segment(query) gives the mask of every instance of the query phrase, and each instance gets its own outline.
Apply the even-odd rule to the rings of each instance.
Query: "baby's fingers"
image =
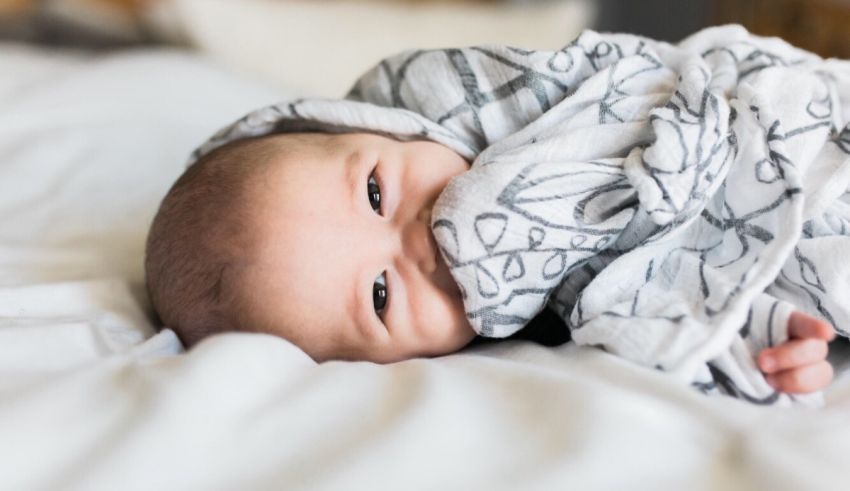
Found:
[[[831,325],[825,321],[798,311],[794,311],[791,315],[788,322],[788,332],[790,337],[796,339],[801,339],[814,338],[829,341],[835,339],[835,331]]]
[[[772,348],[765,349],[759,354],[757,362],[761,370],[768,374],[813,364],[824,360],[828,352],[828,346],[825,341],[818,339],[794,339]]]
[[[810,365],[767,375],[766,379],[769,384],[776,389],[782,392],[789,393],[806,393],[813,392],[824,389],[831,383],[833,375],[833,368],[827,361],[822,361],[817,363]]]

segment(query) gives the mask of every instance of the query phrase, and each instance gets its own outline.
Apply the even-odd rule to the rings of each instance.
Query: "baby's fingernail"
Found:
[[[765,379],[769,385],[775,388],[776,386],[776,377],[772,375],[767,375],[766,374]]]
[[[770,356],[764,356],[761,360],[761,367],[763,371],[768,372],[773,371],[776,367],[776,361],[774,357]]]

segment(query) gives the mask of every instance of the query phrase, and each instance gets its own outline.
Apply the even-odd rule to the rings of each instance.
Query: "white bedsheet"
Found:
[[[710,399],[677,385],[663,375],[633,367],[597,351],[506,342],[432,360],[415,360],[388,366],[335,362],[317,365],[287,341],[262,335],[230,334],[211,338],[184,355],[169,330],[155,335],[142,290],[142,249],[147,226],[160,197],[178,174],[189,151],[215,129],[250,109],[287,95],[226,74],[189,55],[172,52],[142,52],[94,58],[77,54],[52,54],[0,44],[0,395],[0,489],[199,489],[772,489],[847,489],[850,472],[845,463],[850,452],[850,377],[842,377],[828,392],[826,410],[763,409],[729,399]]]

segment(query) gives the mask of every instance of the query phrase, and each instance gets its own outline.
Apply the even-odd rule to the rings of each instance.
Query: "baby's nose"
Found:
[[[437,264],[436,259],[437,249],[435,240],[430,227],[430,209],[425,209],[418,213],[416,219],[409,223],[404,232],[403,243],[405,256],[415,264],[423,273],[430,274],[436,270]]]
[[[429,206],[422,208],[417,215],[417,220],[425,224],[430,228],[431,218],[431,212],[432,208]]]

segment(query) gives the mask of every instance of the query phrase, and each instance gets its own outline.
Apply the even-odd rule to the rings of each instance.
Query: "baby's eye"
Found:
[[[388,296],[388,292],[386,284],[386,273],[382,272],[375,280],[373,284],[373,290],[372,294],[374,309],[377,314],[382,314],[386,306]]]
[[[367,183],[367,193],[370,205],[374,211],[380,214],[381,212],[381,192],[380,187],[378,183],[374,177],[374,171],[369,177]]]

